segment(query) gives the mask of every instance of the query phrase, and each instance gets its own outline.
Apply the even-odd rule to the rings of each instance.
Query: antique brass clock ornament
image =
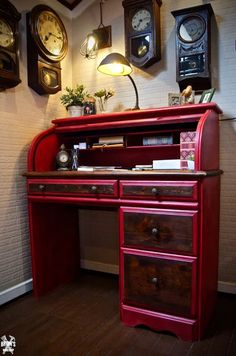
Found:
[[[176,22],[176,80],[179,84],[181,92],[186,86],[191,85],[194,90],[202,91],[211,87],[211,28],[211,18],[213,11],[210,4],[206,4],[189,8],[173,11],[172,14],[175,18]]]
[[[125,21],[125,32],[126,54],[127,59],[133,64],[138,67],[148,67],[161,58],[160,28],[160,7],[163,1],[159,0],[124,0],[123,2]]]
[[[66,151],[65,146],[63,143],[60,147],[60,149],[56,156],[57,171],[58,170],[68,170],[71,162],[71,159],[69,153]]]
[[[28,85],[39,94],[53,94],[61,90],[61,71],[60,62],[66,55],[68,48],[68,42],[66,30],[58,14],[51,8],[45,5],[38,5],[33,8],[31,12],[27,14],[27,45],[28,67]]]
[[[21,17],[20,13],[16,9],[8,0],[1,0],[0,5],[0,91],[9,88],[14,87],[20,83],[21,81],[19,77],[19,58],[18,37],[19,39],[18,23]]]

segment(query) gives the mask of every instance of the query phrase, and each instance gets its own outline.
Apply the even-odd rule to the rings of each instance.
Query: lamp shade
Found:
[[[137,88],[134,81],[130,75],[132,71],[132,69],[129,62],[128,61],[124,56],[119,53],[111,53],[104,58],[100,64],[97,69],[99,72],[113,76],[127,76],[130,80],[134,88],[136,97],[136,102],[135,107],[131,110],[139,110],[139,100]]]
[[[111,53],[104,58],[98,67],[97,70],[102,73],[114,76],[124,76],[129,75],[132,71],[132,69],[129,62],[128,61],[124,56],[119,53]]]

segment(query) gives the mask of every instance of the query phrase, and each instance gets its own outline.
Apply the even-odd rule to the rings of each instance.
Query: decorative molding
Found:
[[[32,282],[32,278],[5,290],[1,292],[0,293],[0,305],[4,304],[10,301],[11,300],[16,298],[32,290],[33,288]]]
[[[67,7],[68,9],[73,10],[78,4],[82,2],[82,0],[74,0],[70,1],[64,0],[56,0],[59,2],[63,5]]]

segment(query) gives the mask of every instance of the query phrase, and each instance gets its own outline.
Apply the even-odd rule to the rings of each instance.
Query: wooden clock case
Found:
[[[14,38],[14,42],[10,45],[8,47],[4,47],[0,46],[0,91],[5,89],[14,87],[18,85],[21,81],[19,75],[19,34],[18,23],[21,18],[21,14],[17,10],[8,0],[1,0],[0,5],[0,17],[9,25],[12,30]]]
[[[37,32],[37,28],[36,24],[38,16],[41,12],[46,11],[52,12],[54,16],[56,16],[61,24],[62,28],[64,28],[64,26],[60,19],[58,15],[54,10],[49,7],[45,5],[36,5],[32,10],[32,11],[26,14],[27,28],[27,57],[28,79],[28,85],[35,91],[40,95],[47,94],[54,94],[61,90],[61,67],[60,62],[65,56],[67,52],[68,44],[67,36],[65,30],[63,30],[65,35],[64,40],[65,42],[62,49],[62,53],[61,53],[56,56],[51,55],[43,46]]]
[[[137,67],[149,67],[154,63],[161,59],[161,41],[160,18],[160,7],[163,1],[159,0],[124,0],[122,4],[124,8],[125,24],[125,37],[126,57],[131,63]],[[151,22],[149,26],[143,30],[139,31],[134,30],[132,26],[132,19],[135,14],[139,9],[144,9],[148,10],[151,14]],[[147,53],[143,56],[139,57],[136,52],[137,52],[137,47],[142,38],[145,38],[145,36],[149,36],[149,47]]]
[[[176,28],[176,80],[178,83],[181,91],[189,85],[196,91],[200,91],[211,88],[211,17],[213,14],[213,10],[210,4],[207,4],[174,11],[171,12],[175,18],[176,22],[175,30]],[[180,29],[182,22],[189,18],[193,18],[200,19],[204,24],[204,32],[200,38],[189,42],[182,39],[180,35]]]

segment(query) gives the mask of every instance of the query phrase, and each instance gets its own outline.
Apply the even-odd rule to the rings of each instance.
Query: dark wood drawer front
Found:
[[[48,182],[50,181],[44,182],[37,182],[31,181],[33,182],[29,182],[28,187],[29,194],[34,194],[65,195],[96,196],[113,197],[117,197],[118,195],[117,185],[117,181],[92,181],[60,182]]]
[[[124,299],[123,301],[125,304],[137,306],[157,311],[189,316],[194,314],[195,303],[192,301],[193,287],[195,290],[195,266],[193,266],[193,262],[189,262],[176,260],[171,260],[137,255],[125,254],[124,259]]]
[[[172,199],[181,200],[197,200],[197,182],[195,181],[185,182],[169,181],[138,181],[121,181],[120,183],[121,197],[126,198],[150,199],[155,200],[164,199],[168,200]]]
[[[147,248],[172,251],[179,251],[192,253],[196,253],[197,227],[197,211],[187,211],[171,210],[131,208],[122,208],[121,216],[123,240],[124,246],[131,246],[148,249]]]

